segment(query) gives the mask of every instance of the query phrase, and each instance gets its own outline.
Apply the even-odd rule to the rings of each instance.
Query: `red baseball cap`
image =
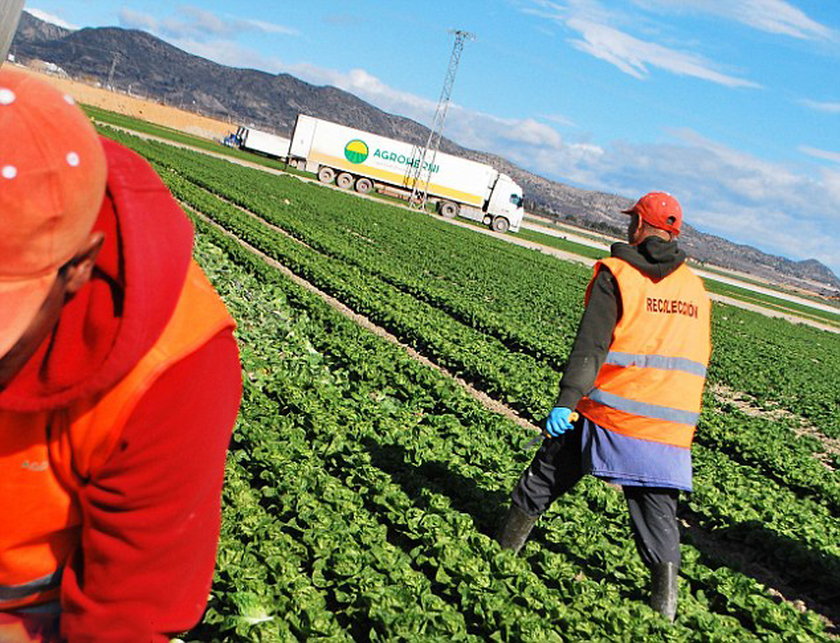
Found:
[[[0,70],[0,356],[5,355],[27,328],[43,303],[56,278],[59,268],[76,254],[92,230],[104,196],[107,169],[103,148],[91,123],[72,98],[33,76],[6,67]]]
[[[662,192],[651,192],[641,197],[631,208],[621,211],[628,214],[635,213],[645,222],[657,228],[670,232],[675,236],[679,235],[682,223],[682,210],[678,201],[668,193]]]

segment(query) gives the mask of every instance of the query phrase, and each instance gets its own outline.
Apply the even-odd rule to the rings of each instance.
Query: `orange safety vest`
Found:
[[[622,304],[622,315],[615,329],[607,357],[598,374],[592,389],[578,404],[577,410],[602,428],[635,438],[686,448],[690,447],[701,408],[702,393],[711,350],[710,331],[710,301],[701,281],[685,264],[663,279],[655,281],[625,261],[611,257],[596,263],[595,276],[603,265],[608,268],[617,282]],[[587,290],[586,302],[595,279],[594,275]]]
[[[3,518],[3,527],[0,531],[0,611],[49,602],[58,598],[62,570],[79,544],[81,517],[75,493],[108,459],[136,405],[159,377],[171,366],[197,350],[218,333],[235,325],[223,303],[195,262],[191,262],[183,289],[173,314],[157,341],[128,374],[109,390],[59,410],[30,413],[20,413],[0,410],[0,514]]]

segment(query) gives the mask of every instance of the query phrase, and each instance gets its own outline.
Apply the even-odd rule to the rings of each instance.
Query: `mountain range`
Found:
[[[428,139],[428,128],[410,119],[387,113],[343,90],[330,86],[315,86],[288,74],[271,74],[257,70],[228,67],[185,52],[146,32],[113,27],[70,30],[39,20],[24,11],[10,51],[18,62],[42,61],[50,63],[73,79],[98,83],[172,105],[184,105],[204,115],[289,136],[299,112],[374,133],[422,145]],[[487,163],[512,176],[523,188],[528,210],[577,226],[623,236],[627,220],[618,212],[633,203],[625,197],[587,190],[543,178],[493,154],[464,148],[443,137],[441,151]],[[680,243],[694,260],[743,272],[757,277],[827,295],[840,296],[840,279],[818,260],[793,261],[684,226]]]

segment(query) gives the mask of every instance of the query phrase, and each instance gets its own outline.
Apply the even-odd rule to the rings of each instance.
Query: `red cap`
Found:
[[[92,230],[104,195],[107,169],[103,148],[91,123],[72,98],[33,76],[7,68],[0,69],[0,357],[8,351],[30,324],[55,280],[59,268],[76,254]]]
[[[621,211],[628,214],[635,213],[645,222],[657,228],[670,232],[675,236],[679,235],[682,222],[682,212],[681,207],[677,200],[669,194],[664,192],[651,192],[641,197],[631,208]]]

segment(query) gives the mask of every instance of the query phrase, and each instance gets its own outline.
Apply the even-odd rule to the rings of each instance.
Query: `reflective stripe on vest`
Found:
[[[605,363],[624,367],[633,366],[644,368],[653,368],[665,370],[680,371],[706,378],[707,370],[706,365],[695,361],[679,357],[671,357],[656,355],[635,354],[613,351],[609,351]]]
[[[694,426],[699,418],[699,413],[690,412],[663,406],[640,402],[596,389],[587,394],[588,399],[617,410],[648,418]]]
[[[15,585],[0,585],[0,608],[2,608],[4,603],[8,603],[12,601],[18,601],[32,595],[42,593],[58,587],[60,583],[63,570],[59,570],[41,578],[23,584]]]
[[[90,399],[79,400],[67,408],[50,413],[18,413],[0,409],[0,478],[3,482],[3,492],[0,496],[0,513],[4,521],[0,534],[0,609],[8,610],[41,605],[58,599],[61,572],[78,547],[82,519],[74,491],[96,474],[107,461],[136,405],[166,370],[200,348],[223,330],[234,326],[234,322],[198,265],[192,262],[188,270],[183,289],[172,316],[157,341],[126,376],[110,389]]]
[[[654,281],[625,261],[612,257],[597,263],[590,287],[602,266],[608,268],[616,281],[621,302],[622,316],[616,325],[608,354],[597,376],[592,389],[578,404],[578,411],[603,428],[628,436],[686,448],[690,447],[698,419],[710,352],[710,303],[700,280],[685,264],[663,279]]]

